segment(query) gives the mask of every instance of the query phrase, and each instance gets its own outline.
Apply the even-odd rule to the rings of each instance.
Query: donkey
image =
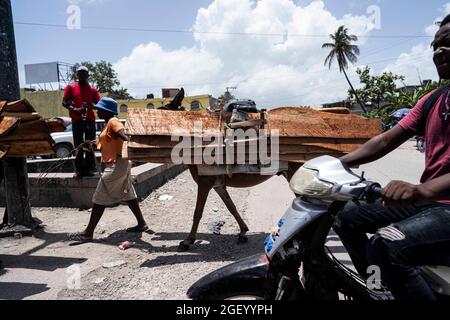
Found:
[[[231,176],[227,175],[215,176],[205,176],[199,175],[199,168],[195,165],[189,165],[188,168],[194,181],[198,186],[196,206],[194,211],[193,224],[190,232],[186,239],[179,244],[178,251],[189,251],[190,247],[195,244],[199,225],[202,218],[206,202],[212,189],[217,193],[237,222],[240,228],[240,232],[237,239],[239,244],[247,243],[248,239],[246,235],[249,231],[248,226],[242,218],[227,190],[227,187],[240,188],[247,188],[256,186],[269,180],[272,176],[268,175],[240,173]],[[187,111],[181,105],[184,98],[184,89],[181,89],[172,102],[165,106],[159,108],[160,110],[183,111]],[[302,164],[289,162],[287,171],[280,171],[277,175],[284,175],[289,181]]]

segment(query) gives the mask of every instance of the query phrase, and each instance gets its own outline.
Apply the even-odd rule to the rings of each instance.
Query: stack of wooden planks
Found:
[[[6,157],[16,157],[37,156],[50,155],[54,153],[53,148],[54,142],[51,137],[51,133],[56,132],[61,132],[66,129],[59,120],[55,119],[44,120],[30,104],[26,99],[8,103],[4,101],[0,102],[0,159]]]
[[[371,138],[379,134],[381,129],[381,124],[379,120],[371,120],[350,114],[347,109],[336,109],[320,111],[307,108],[288,107],[271,110],[265,114],[265,135],[268,140],[258,140],[258,136],[246,136],[242,139],[234,137],[226,143],[227,132],[225,125],[231,120],[231,114],[217,113],[187,112],[178,112],[155,110],[133,109],[129,110],[126,130],[131,139],[124,150],[129,159],[137,162],[174,163],[173,152],[175,147],[179,147],[181,139],[190,143],[183,145],[183,151],[177,154],[183,157],[182,164],[211,164],[198,161],[198,155],[205,154],[211,154],[219,160],[215,164],[236,164],[237,158],[236,154],[227,153],[227,147],[234,147],[234,151],[243,151],[245,160],[260,160],[260,149],[267,150],[266,156],[278,155],[280,161],[304,162],[322,155],[329,155],[338,157],[355,150]],[[260,114],[249,114],[250,120],[261,120]],[[248,147],[255,140],[259,142],[256,150]],[[279,148],[271,152],[273,144]],[[279,139],[274,138],[275,130],[277,135]]]

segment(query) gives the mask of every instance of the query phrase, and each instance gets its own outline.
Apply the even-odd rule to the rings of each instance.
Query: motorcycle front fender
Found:
[[[269,273],[269,267],[270,263],[267,255],[256,255],[244,259],[213,272],[196,282],[188,291],[187,295],[190,299],[197,300],[213,300],[241,296],[246,296],[258,294],[258,296],[264,295],[264,289]]]

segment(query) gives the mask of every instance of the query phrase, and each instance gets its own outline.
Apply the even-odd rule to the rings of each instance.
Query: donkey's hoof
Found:
[[[180,243],[178,247],[178,250],[176,251],[181,252],[186,252],[190,250],[190,246],[183,243]]]
[[[247,236],[239,235],[238,240],[238,244],[244,244],[248,243],[248,238]]]
[[[190,250],[190,245],[186,244],[183,240],[182,243],[181,241],[178,247],[178,252],[186,252]]]

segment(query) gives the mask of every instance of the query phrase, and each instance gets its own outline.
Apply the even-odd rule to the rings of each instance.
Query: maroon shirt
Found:
[[[89,85],[80,86],[79,83],[75,82],[67,86],[64,92],[64,100],[71,101],[74,108],[79,109],[83,107],[83,103],[93,104],[97,104],[101,98],[97,90]],[[82,116],[74,112],[70,112],[70,117],[72,118],[72,122],[74,123],[82,120]],[[87,113],[87,120],[93,121],[97,120],[92,109],[89,109]]]
[[[428,115],[425,131],[426,153],[426,163],[425,170],[421,179],[421,183],[425,183],[447,174],[450,174],[450,113],[447,120],[445,120],[446,107],[445,102],[447,93],[444,93],[439,99]],[[399,125],[412,134],[422,134],[420,126],[423,120],[423,108],[426,101],[433,93],[433,91],[419,101],[417,105],[412,109],[411,113],[398,123]],[[437,201],[440,203],[450,204],[450,200]],[[450,193],[448,197],[450,198]]]

